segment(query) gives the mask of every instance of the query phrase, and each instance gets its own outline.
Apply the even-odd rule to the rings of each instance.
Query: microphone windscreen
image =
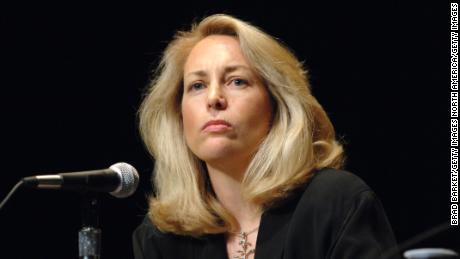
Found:
[[[139,176],[137,171],[134,167],[127,163],[121,162],[111,165],[109,168],[119,174],[120,178],[120,184],[118,188],[112,192],[110,194],[118,198],[124,198],[129,196],[133,194],[136,190],[138,186],[139,180]]]

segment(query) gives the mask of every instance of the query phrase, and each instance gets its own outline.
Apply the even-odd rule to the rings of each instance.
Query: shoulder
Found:
[[[144,239],[154,240],[159,243],[168,242],[188,242],[192,240],[201,240],[198,238],[194,238],[190,236],[177,235],[172,233],[164,232],[160,231],[155,225],[152,221],[147,214],[144,218],[141,224],[137,227],[133,233],[133,237],[138,237]]]
[[[373,194],[371,189],[361,178],[354,174],[347,171],[330,168],[324,168],[316,172],[305,185],[303,189],[302,200],[309,199],[320,199],[324,201],[334,202],[344,202],[347,200],[356,198],[358,196],[369,194]]]
[[[142,223],[137,227],[133,233],[133,245],[135,257],[136,258],[194,258],[193,256],[197,253],[199,248],[203,245],[203,240],[188,236],[174,235],[176,234],[162,232],[154,225],[147,215],[146,215]]]
[[[133,234],[135,236],[141,236],[144,238],[151,238],[155,236],[161,236],[163,235],[152,223],[148,216],[149,215],[145,215],[143,221],[138,225]]]
[[[329,193],[331,187],[335,192],[352,193],[368,190],[371,188],[360,178],[358,176],[347,171],[330,168],[324,168],[315,172],[313,176],[308,183],[308,189],[314,189],[314,191],[321,191]],[[329,191],[326,190],[329,189]]]
[[[321,213],[325,211],[349,208],[350,204],[363,197],[374,197],[375,195],[370,187],[359,177],[351,172],[330,168],[323,168],[314,172],[308,180],[297,188],[287,197],[279,201],[272,206],[269,210],[284,210],[297,212],[297,211],[309,213],[317,212]]]
[[[291,218],[287,239],[291,245],[288,250],[293,253],[304,254],[306,258],[378,258],[381,253],[395,244],[393,234],[380,201],[370,187],[361,179],[350,172],[328,168],[317,171],[301,189],[300,194]],[[312,244],[306,249],[307,244]]]
[[[322,219],[326,216],[343,219],[350,210],[357,207],[364,202],[367,203],[379,202],[371,188],[359,177],[347,171],[328,168],[324,168],[314,173],[312,177],[302,188],[295,214],[306,215],[304,214],[321,216]]]

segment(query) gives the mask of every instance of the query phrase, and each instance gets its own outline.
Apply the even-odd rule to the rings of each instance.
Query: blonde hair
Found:
[[[181,114],[181,105],[183,77],[183,66],[192,48],[205,37],[216,34],[233,36],[238,40],[243,53],[256,72],[261,76],[273,100],[274,110],[271,129],[257,151],[247,169],[242,184],[243,195],[247,200],[266,208],[278,200],[284,198],[294,189],[309,179],[314,170],[325,167],[341,168],[343,157],[343,148],[336,139],[334,129],[326,113],[311,93],[306,73],[298,59],[285,47],[272,37],[254,26],[228,15],[216,14],[203,19],[199,24],[194,24],[190,31],[179,31],[164,52],[160,63],[139,111],[141,135],[148,150],[155,159],[155,168],[153,176],[155,194],[150,198],[149,209],[149,216],[158,228],[162,231],[185,235],[197,236],[210,233],[220,233],[235,229],[236,225],[235,219],[218,202],[211,188],[204,164],[188,148],[184,138]]]

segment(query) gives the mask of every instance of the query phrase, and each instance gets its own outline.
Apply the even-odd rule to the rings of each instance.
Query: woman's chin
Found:
[[[206,150],[207,151],[200,152],[199,156],[202,160],[206,162],[210,161],[225,160],[231,160],[233,156],[234,156],[236,152],[232,149],[228,147],[224,147],[226,148],[214,148]]]
[[[241,156],[243,152],[239,149],[233,145],[227,144],[229,145],[223,145],[222,143],[218,143],[220,144],[209,145],[202,148],[201,149],[199,153],[197,154],[200,159],[206,162],[226,161],[237,160]]]

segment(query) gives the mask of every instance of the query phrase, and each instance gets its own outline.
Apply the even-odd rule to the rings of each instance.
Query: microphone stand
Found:
[[[79,259],[100,259],[101,243],[101,230],[99,227],[99,200],[96,193],[84,193],[82,196],[81,205],[81,209],[82,227],[78,233],[79,251]]]

